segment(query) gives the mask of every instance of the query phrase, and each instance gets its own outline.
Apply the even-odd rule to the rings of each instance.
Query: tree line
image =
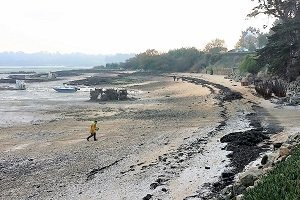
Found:
[[[259,68],[267,68],[269,73],[278,75],[285,78],[289,81],[295,80],[300,74],[300,0],[257,0],[258,4],[249,15],[250,17],[254,17],[260,14],[264,14],[272,16],[277,18],[279,20],[277,22],[271,29],[272,34],[268,38],[268,42],[264,48],[258,50],[256,56],[255,60]]]
[[[243,31],[236,45],[234,50],[228,51],[224,40],[220,39],[213,40],[207,44],[203,50],[199,50],[193,47],[187,48],[183,48],[171,50],[165,53],[161,53],[154,49],[150,49],[142,53],[138,54],[122,63],[116,65],[108,62],[107,67],[111,66],[129,69],[136,69],[148,71],[177,72],[184,72],[189,71],[194,72],[198,72],[215,67],[221,62],[229,65],[224,67],[235,67],[237,64],[242,73],[257,73],[263,70],[270,74],[277,75],[283,77],[287,80],[292,81],[296,79],[300,74],[300,0],[252,0],[257,1],[257,5],[248,16],[253,17],[262,14],[273,16],[277,19],[268,33],[264,33],[255,28],[250,27]],[[229,56],[232,53],[237,53],[241,52],[237,59]],[[232,61],[226,63],[227,59],[232,59]]]
[[[175,49],[169,51],[165,53],[160,53],[154,49],[150,49],[131,58],[129,58],[126,62],[118,64],[120,68],[129,69],[148,71],[171,72],[200,72],[204,70],[210,70],[223,60],[227,57],[232,56],[230,52],[225,51],[226,48],[223,46],[219,46],[211,45],[204,52],[193,47],[189,48],[185,48]],[[235,53],[235,57],[239,58],[231,61],[229,65],[234,65],[235,60],[241,60],[241,58],[245,57],[245,53]],[[112,66],[109,63],[108,66]]]

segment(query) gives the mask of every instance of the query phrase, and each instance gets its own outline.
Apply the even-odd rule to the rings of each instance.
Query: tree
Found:
[[[257,38],[257,48],[260,49],[266,46],[268,42],[268,39],[269,33],[259,33],[258,37]]]
[[[300,36],[299,32],[300,28],[300,21],[293,20],[288,22],[278,25],[272,28],[274,34],[269,37],[269,42],[267,46],[262,49],[258,51],[258,62],[261,66],[268,65],[269,67],[269,71],[275,74],[287,77],[289,80],[293,80],[299,75],[300,69],[300,55],[299,51],[300,47],[300,43],[299,40]]]
[[[254,17],[260,14],[264,14],[273,16],[285,22],[290,19],[295,17],[299,11],[300,1],[298,0],[251,0],[253,1],[257,1],[258,5],[252,9],[252,12],[247,16],[252,17]]]
[[[242,73],[246,73],[246,72],[254,74],[259,72],[260,68],[261,67],[257,65],[257,62],[255,58],[251,55],[247,55],[241,63],[239,67],[239,68]]]
[[[253,27],[248,27],[244,32],[243,30],[239,40],[235,46],[235,48],[244,48],[250,51],[254,51],[263,47],[267,44],[267,38],[268,34],[263,34],[265,33],[260,32],[260,30]]]
[[[271,15],[278,18],[282,22],[271,28],[273,34],[269,36],[267,45],[263,48],[258,51],[258,57],[257,62],[261,67],[268,66],[268,70],[273,73],[285,77],[290,81],[294,80],[298,76],[300,75],[300,0],[258,0],[258,6],[253,8],[253,12],[248,15],[251,16],[255,16],[261,13]]]
[[[208,53],[214,53],[212,54],[219,53],[227,52],[227,48],[225,46],[225,41],[220,39],[215,39],[210,42],[205,46],[204,51]]]

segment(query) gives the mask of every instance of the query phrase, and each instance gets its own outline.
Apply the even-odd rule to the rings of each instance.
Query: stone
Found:
[[[272,170],[272,167],[268,167],[263,169],[263,173],[267,173]]]
[[[279,151],[276,151],[268,155],[268,160],[267,163],[262,167],[265,168],[272,167],[273,166],[275,161],[279,156]]]
[[[158,186],[159,186],[159,184],[155,182],[150,184],[150,189],[153,190]]]
[[[244,195],[242,194],[241,194],[237,196],[232,199],[238,200],[242,200]]]
[[[263,173],[263,170],[256,168],[251,168],[251,169],[245,172],[240,175],[239,174],[239,179],[242,185],[246,186],[244,187],[252,186],[254,185],[254,181],[258,179]]]
[[[278,143],[274,143],[273,146],[273,150],[275,150],[281,147],[283,143],[281,142],[276,142]]]
[[[300,141],[300,133],[298,133],[300,132],[296,133],[292,135],[289,136],[287,142],[289,144],[296,144],[294,143],[298,144]]]
[[[250,186],[246,188],[246,191],[248,191],[252,190],[255,186]],[[255,183],[254,182],[254,184],[255,184]]]
[[[224,171],[224,173],[223,171],[221,175],[222,179],[226,179],[234,176],[234,173],[231,171]]]
[[[274,160],[274,165],[279,163],[283,161],[285,161],[286,156],[285,158],[285,156],[283,156],[279,157],[275,162]]]
[[[256,180],[254,183],[254,188],[255,187],[260,183],[260,179]],[[253,186],[249,186],[249,187],[253,187]]]
[[[161,179],[163,178],[159,178],[155,180],[157,181],[156,182],[160,184],[161,184],[167,180]]]
[[[143,200],[150,200],[151,199],[153,195],[149,194],[147,194],[144,198],[143,196]]]
[[[261,164],[263,165],[267,164],[268,159],[268,155],[264,155],[261,160]]]
[[[254,185],[255,178],[252,174],[248,174],[246,175],[241,178],[240,179],[240,180],[243,186],[244,185],[246,187]]]
[[[236,184],[233,186],[232,195],[238,195],[243,193],[246,189],[246,187],[244,185],[240,184]]]
[[[288,147],[284,146],[282,146],[281,148],[280,146],[279,152],[279,156],[282,157],[286,157],[289,153],[290,151]]]
[[[288,155],[285,160],[289,160],[291,157],[291,155]]]
[[[231,185],[226,186],[223,190],[222,188],[221,193],[223,195],[231,194],[233,190],[233,186]]]

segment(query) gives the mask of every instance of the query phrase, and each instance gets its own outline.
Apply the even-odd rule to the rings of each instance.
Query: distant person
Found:
[[[96,120],[91,124],[90,129],[90,134],[91,134],[88,138],[87,136],[87,140],[88,142],[90,138],[93,137],[94,137],[94,141],[97,141],[96,136],[96,131],[100,129],[97,127],[97,121]]]
[[[176,80],[176,76],[174,74],[173,78],[174,82]]]

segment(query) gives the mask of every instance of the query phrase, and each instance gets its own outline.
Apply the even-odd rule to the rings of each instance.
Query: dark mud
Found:
[[[243,98],[241,94],[241,93],[230,90],[229,88],[219,84],[210,82],[202,79],[186,77],[182,77],[182,80],[187,81],[193,83],[197,85],[202,85],[203,87],[207,87],[213,93],[215,93],[215,91],[213,88],[219,89],[219,93],[217,97],[221,102],[227,101],[229,102],[235,100],[241,99]]]
[[[156,74],[136,72],[134,73],[123,73],[116,71],[97,71],[98,73],[91,77],[89,77],[82,79],[68,82],[69,85],[83,85],[87,86],[108,85],[118,85],[136,83],[140,83],[145,81],[151,79],[152,75]]]
[[[262,130],[258,128],[259,129],[246,130],[248,131],[241,132],[231,133],[221,138],[220,141],[223,143],[227,143],[226,150],[229,151],[233,151],[228,156],[231,160],[231,165],[233,168],[232,172],[237,173],[241,172],[247,164],[259,157],[259,154],[265,151],[266,151],[266,149],[262,147],[258,147],[257,144],[258,144],[269,138]]]
[[[91,171],[87,174],[87,181],[92,180],[98,172],[99,173],[100,173],[105,170],[117,164],[122,160],[124,159],[122,158],[120,159],[119,159],[108,165],[102,167],[96,168]]]

